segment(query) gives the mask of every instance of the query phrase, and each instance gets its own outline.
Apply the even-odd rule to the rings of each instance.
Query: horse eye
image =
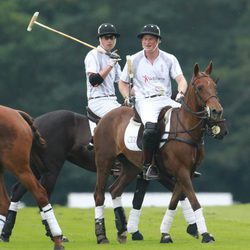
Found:
[[[202,91],[203,87],[201,86],[196,87],[198,88],[198,91]]]

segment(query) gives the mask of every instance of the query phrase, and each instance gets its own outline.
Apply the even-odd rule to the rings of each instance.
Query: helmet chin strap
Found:
[[[145,51],[149,51],[153,52],[158,48],[161,41],[159,38],[158,38],[156,46],[152,49],[147,49],[143,46],[142,46]]]
[[[107,52],[107,50],[104,46],[102,42],[101,36],[100,38],[99,36],[99,42],[102,48],[106,50]],[[113,45],[110,51],[115,47],[116,43],[116,39],[117,41],[116,37],[113,41]],[[108,50],[108,52],[109,52],[109,51]]]

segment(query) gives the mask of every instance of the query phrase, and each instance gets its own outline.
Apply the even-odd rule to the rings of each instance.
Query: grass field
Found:
[[[144,241],[139,242],[132,241],[129,234],[127,244],[120,245],[116,240],[116,232],[114,224],[114,215],[112,209],[105,209],[106,228],[107,236],[111,243],[107,245],[97,245],[94,230],[94,209],[75,209],[57,206],[54,206],[55,214],[64,233],[71,241],[64,244],[66,250],[90,250],[94,249],[111,250],[123,249],[136,250],[144,250],[148,249],[153,250],[169,249],[172,250],[205,249],[228,250],[246,250],[250,249],[250,205],[236,205],[228,207],[205,207],[203,211],[205,216],[209,232],[213,234],[216,241],[212,244],[202,244],[200,239],[196,240],[186,233],[186,225],[180,208],[179,208],[174,220],[171,230],[171,236],[174,242],[173,244],[160,244],[160,234],[159,229],[163,216],[165,212],[165,208],[143,208],[140,223],[140,230],[144,236]],[[16,225],[10,242],[6,243],[0,242],[0,250],[48,250],[53,249],[53,244],[48,238],[44,236],[44,229],[40,221],[40,217],[37,208],[24,208],[19,211]],[[126,209],[127,216],[130,209]]]

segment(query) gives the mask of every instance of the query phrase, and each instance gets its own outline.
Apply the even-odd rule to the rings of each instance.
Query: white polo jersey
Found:
[[[152,65],[149,60],[145,57],[144,50],[143,50],[131,56],[132,65],[134,77],[133,82],[136,100],[142,99],[146,97],[157,95],[161,95],[171,97],[172,94],[171,79],[175,79],[179,75],[183,74],[177,58],[173,55],[163,51],[159,49],[159,55],[156,59]],[[129,77],[126,63],[121,75],[121,79],[125,82],[129,82]]]
[[[99,73],[102,69],[108,65],[108,62],[110,58],[105,54],[99,52],[95,49],[92,49],[87,55],[84,60],[85,68],[87,83],[87,95],[88,99],[91,98],[101,96],[106,96],[115,95],[115,90],[114,83],[119,81],[119,80],[121,73],[121,69],[119,64],[118,63],[114,66],[101,85],[94,87],[90,84],[89,80],[88,73]]]

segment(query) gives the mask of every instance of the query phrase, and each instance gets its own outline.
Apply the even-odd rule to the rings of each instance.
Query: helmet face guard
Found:
[[[105,23],[101,24],[98,28],[97,34],[97,38],[101,37],[105,35],[114,35],[116,38],[120,36],[120,35],[116,30],[115,26],[112,24],[108,23]]]
[[[141,31],[137,36],[140,40],[144,35],[151,35],[155,36],[160,39],[161,39],[160,29],[157,25],[153,24],[148,24],[144,26],[143,27]]]

